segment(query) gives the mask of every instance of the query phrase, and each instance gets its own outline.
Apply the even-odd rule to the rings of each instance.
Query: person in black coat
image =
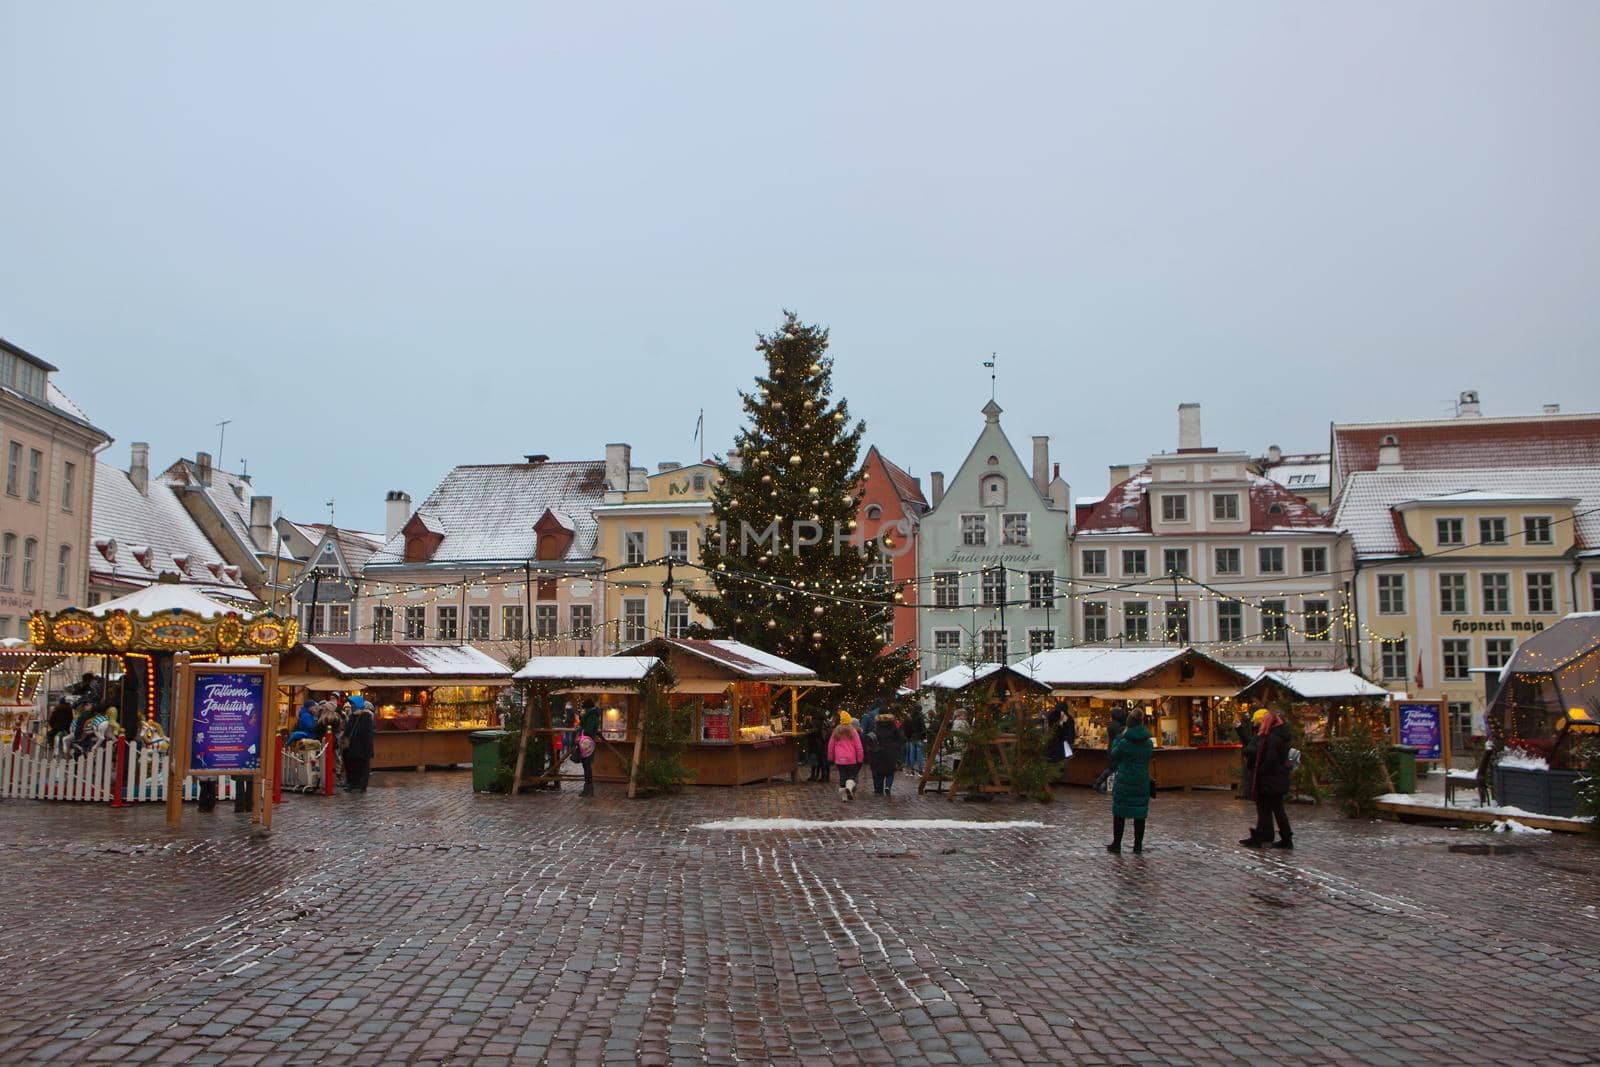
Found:
[[[1284,849],[1293,849],[1292,831],[1284,805],[1291,783],[1290,751],[1292,744],[1288,724],[1270,709],[1261,719],[1255,739],[1253,781],[1253,790],[1258,817],[1256,826],[1250,835],[1239,843],[1247,847],[1256,848],[1269,846]],[[1276,826],[1278,840],[1274,843],[1274,822]]]
[[[46,741],[47,747],[53,750],[58,738],[71,738],[73,726],[73,708],[66,700],[60,700],[53,707],[48,719],[48,732]]]
[[[1056,775],[1060,777],[1067,757],[1067,748],[1076,744],[1076,726],[1073,718],[1063,705],[1058,704],[1049,714],[1046,721],[1049,729],[1049,739],[1045,753],[1047,760],[1062,764],[1063,768],[1057,768]]]
[[[374,754],[374,739],[375,725],[371,709],[366,706],[364,698],[358,695],[350,698],[351,713],[345,727],[344,761],[346,773],[346,791],[365,793],[368,787],[371,765]]]
[[[1260,723],[1267,713],[1266,709],[1260,709],[1247,721],[1242,721],[1236,724],[1236,731],[1242,745],[1241,796],[1244,800],[1254,800],[1254,779],[1258,741],[1258,730]]]
[[[905,736],[897,721],[891,713],[883,712],[877,716],[874,733],[877,742],[869,747],[867,758],[871,768],[875,794],[890,797],[895,773],[904,762],[906,747]]]

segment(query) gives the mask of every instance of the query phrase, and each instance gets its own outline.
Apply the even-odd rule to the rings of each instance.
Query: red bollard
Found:
[[[331,729],[325,737],[324,760],[325,795],[330,796],[334,795],[335,781],[335,754],[333,736]]]
[[[127,805],[124,796],[126,788],[128,743],[125,735],[117,738],[111,807],[123,807]]]
[[[273,804],[282,804],[281,770],[283,765],[285,746],[283,737],[276,737],[275,742],[277,746],[277,759],[274,767],[272,787]]]

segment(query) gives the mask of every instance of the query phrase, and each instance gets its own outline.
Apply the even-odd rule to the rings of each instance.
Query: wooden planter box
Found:
[[[1493,768],[1495,792],[1499,804],[1535,813],[1571,818],[1577,814],[1576,782],[1584,775],[1578,771],[1544,770],[1497,767]]]

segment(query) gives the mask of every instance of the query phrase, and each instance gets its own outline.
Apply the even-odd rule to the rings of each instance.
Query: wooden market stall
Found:
[[[1168,648],[1077,648],[1043,651],[1016,665],[1014,670],[1047,687],[1053,696],[1065,700],[1077,727],[1076,756],[1066,764],[1065,782],[1089,786],[1107,763],[1107,730],[1114,707],[1143,708],[1156,745],[1150,770],[1159,788],[1233,785],[1238,774],[1240,745],[1234,730],[1236,710],[1229,700],[1251,681],[1248,675],[1191,647]]]
[[[330,642],[304,642],[281,659],[279,685],[286,707],[294,707],[303,691],[318,699],[334,695],[362,695],[372,707],[375,716],[374,769],[414,769],[471,762],[471,732],[499,725],[497,702],[500,692],[511,683],[511,670],[479,649],[466,645]]]
[[[684,760],[695,770],[697,785],[741,786],[784,775],[796,781],[801,737],[798,703],[804,690],[833,686],[805,667],[737,641],[661,637],[626,651],[628,655],[650,655],[664,660],[674,680],[669,700],[691,712],[694,724]]]
[[[43,681],[50,670],[65,660],[64,656],[37,651],[28,642],[13,638],[0,639],[0,746],[10,746],[17,731],[26,731],[45,711],[39,704],[39,692]]]
[[[564,780],[582,780],[580,767],[564,760],[573,729],[585,701],[593,700],[601,715],[601,730],[592,771],[597,782],[629,782],[629,797],[637,791],[634,774],[640,759],[644,731],[642,727],[643,702],[642,687],[653,676],[664,681],[666,673],[665,663],[655,656],[620,655],[603,657],[571,656],[540,656],[531,660],[513,676],[517,682],[528,686],[527,701],[512,788],[517,793],[525,785],[548,785]]]
[[[920,690],[933,697],[934,707],[931,721],[935,724],[925,773],[918,777],[918,793],[925,793],[929,788],[944,789],[944,784],[953,780],[955,768],[963,757],[963,732],[956,720],[962,710],[958,705],[958,697],[970,697],[972,704],[996,703],[1008,707],[1013,700],[1022,701],[1047,695],[1048,688],[1013,666],[996,663],[960,664],[925,680]],[[1009,766],[1010,750],[1016,740],[1013,734],[1002,734],[997,740],[1001,765]],[[978,787],[978,791],[998,791],[998,780]]]
[[[1314,744],[1349,735],[1356,728],[1366,726],[1383,735],[1393,734],[1391,693],[1349,669],[1262,670],[1252,683],[1239,692],[1234,701],[1242,715],[1259,707],[1268,707],[1300,726],[1307,741]]]

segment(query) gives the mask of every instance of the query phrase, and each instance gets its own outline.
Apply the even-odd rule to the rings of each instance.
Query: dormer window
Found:
[[[221,580],[223,571],[222,564],[214,562],[206,564],[206,568],[212,575],[214,579]]]
[[[146,570],[155,570],[150,565],[150,559],[153,554],[150,549],[144,546],[136,546],[133,551],[133,557],[138,563],[142,567]]]
[[[865,517],[870,520],[875,520],[881,518],[882,512],[881,506],[874,504],[868,506],[865,510]]]
[[[114,564],[117,559],[118,546],[115,538],[109,539],[97,540],[94,545],[97,549],[107,561]]]
[[[180,574],[189,575],[189,565],[190,557],[186,554],[178,554],[171,557]]]
[[[1005,506],[1007,495],[1006,478],[999,474],[990,474],[984,476],[980,483],[980,499],[982,506],[988,507]]]
[[[238,567],[229,565],[222,568],[223,572],[227,578],[234,581],[238,581],[240,577],[240,571]]]

